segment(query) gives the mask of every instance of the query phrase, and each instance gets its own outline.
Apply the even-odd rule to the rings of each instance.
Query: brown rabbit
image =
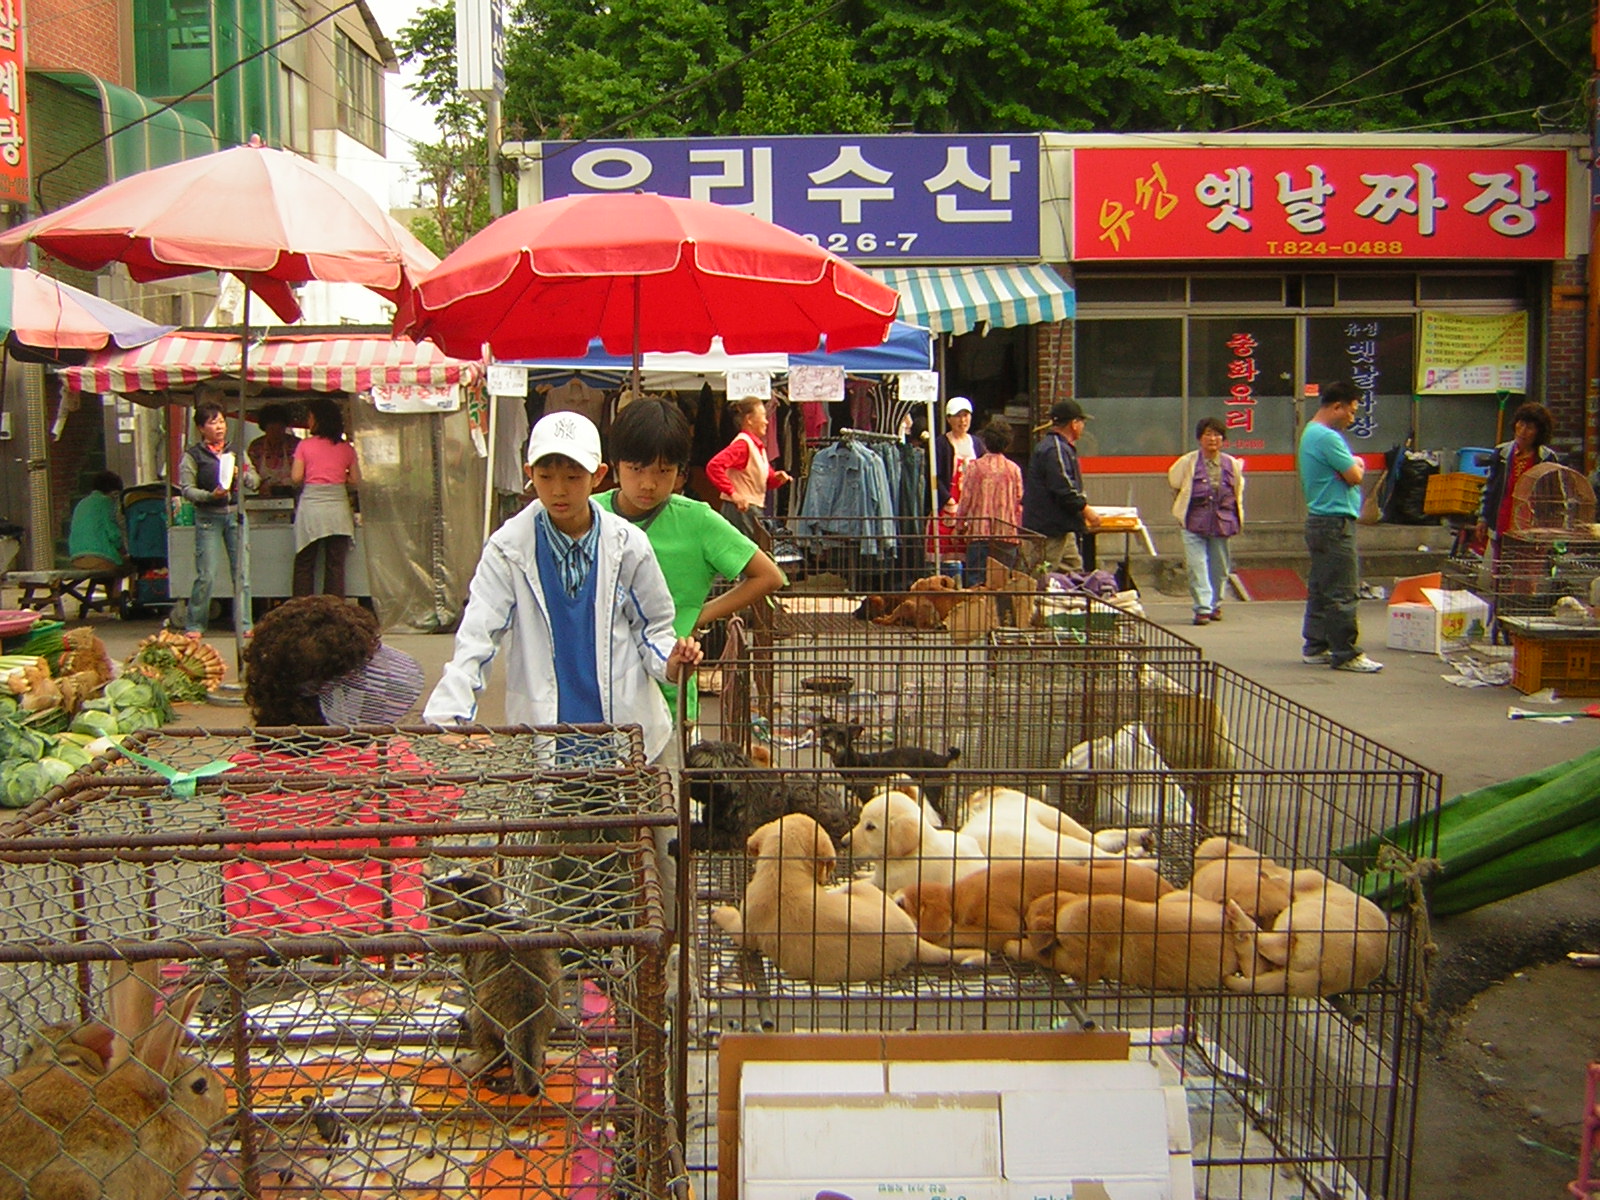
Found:
[[[99,1200],[163,1200],[184,1195],[210,1129],[226,1115],[223,1078],[209,1066],[179,1052],[185,1024],[203,989],[191,988],[174,998],[160,1018],[153,1016],[158,970],[153,962],[129,970],[125,964],[113,964],[108,1006],[113,1038],[103,1076],[86,1075],[90,1057],[77,1055],[71,1065],[47,1048],[46,1061],[23,1067],[0,1081],[0,1200]]]
[[[492,1073],[504,1059],[510,1061],[514,1091],[523,1095],[538,1095],[546,1047],[562,1008],[561,966],[555,949],[541,947],[513,949],[504,946],[461,953],[462,971],[469,993],[467,1025],[473,1052],[455,1064],[462,1075],[471,1078]],[[495,879],[478,872],[467,872],[428,882],[429,921],[458,934],[524,934],[532,931],[529,922],[505,910],[503,889]]]
[[[97,1020],[74,1025],[63,1023],[41,1025],[24,1050],[17,1064],[17,1071],[30,1067],[58,1064],[91,1081],[103,1075],[112,1052],[115,1034],[109,1026]]]

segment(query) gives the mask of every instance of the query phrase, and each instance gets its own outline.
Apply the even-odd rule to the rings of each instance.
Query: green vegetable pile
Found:
[[[50,729],[60,721],[59,709],[30,715],[11,696],[0,696],[0,807],[19,808],[31,804],[51,788],[114,747],[123,735],[140,730],[158,728],[174,717],[166,691],[155,679],[121,678],[106,684],[102,695],[86,701],[66,730]]]

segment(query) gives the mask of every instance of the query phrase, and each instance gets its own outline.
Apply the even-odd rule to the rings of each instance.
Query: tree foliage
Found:
[[[1547,131],[1583,128],[1593,6],[1579,0],[1484,0],[1471,8],[1421,0],[1161,0],[750,0],[740,5],[694,0],[513,0],[508,11],[506,125],[529,140],[851,132],[1183,131],[1204,132]],[[421,68],[420,97],[441,108],[441,140],[431,175],[464,203],[477,194],[472,180],[451,171],[483,136],[481,116],[456,94],[453,6],[422,8],[396,41],[401,56]],[[455,225],[476,228],[476,209],[445,219],[438,222],[448,244]]]

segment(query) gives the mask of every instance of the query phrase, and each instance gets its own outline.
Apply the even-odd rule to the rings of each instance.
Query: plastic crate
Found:
[[[1428,478],[1424,504],[1424,514],[1432,516],[1468,516],[1477,514],[1485,479],[1472,473],[1457,472],[1432,476]]]
[[[1550,637],[1513,633],[1513,687],[1525,694],[1531,694],[1547,687],[1553,688],[1561,696],[1600,696],[1600,637]]]

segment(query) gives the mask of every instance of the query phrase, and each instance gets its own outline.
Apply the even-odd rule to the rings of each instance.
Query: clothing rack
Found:
[[[843,428],[837,434],[839,440],[858,440],[872,442],[904,442],[903,436],[897,433],[884,433],[884,432]]]

